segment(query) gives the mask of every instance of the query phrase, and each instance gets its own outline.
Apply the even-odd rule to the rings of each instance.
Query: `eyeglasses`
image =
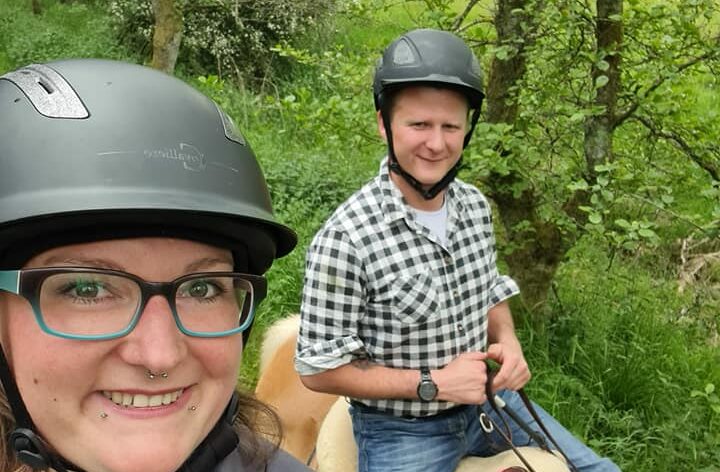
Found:
[[[209,272],[189,274],[168,282],[148,282],[134,275],[120,271],[87,268],[60,267],[7,271],[0,271],[0,290],[22,296],[30,302],[37,322],[45,333],[68,339],[83,340],[104,340],[117,338],[129,334],[137,324],[149,299],[157,294],[166,298],[178,329],[188,336],[209,338],[227,336],[242,332],[251,326],[256,307],[267,294],[267,282],[263,276],[229,272]]]

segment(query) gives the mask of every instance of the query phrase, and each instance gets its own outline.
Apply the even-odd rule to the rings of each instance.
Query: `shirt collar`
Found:
[[[404,219],[414,221],[414,215],[401,192],[391,179],[387,156],[381,162],[379,172],[379,182],[382,198],[381,202],[383,213],[386,223],[390,223]],[[453,180],[446,190],[445,199],[449,215],[456,210],[462,210],[462,203],[458,197],[457,181]]]

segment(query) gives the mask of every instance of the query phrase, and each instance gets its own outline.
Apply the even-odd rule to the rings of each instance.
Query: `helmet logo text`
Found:
[[[179,143],[179,147],[168,148],[149,150],[144,150],[144,156],[148,159],[162,159],[181,162],[186,170],[197,171],[203,171],[206,167],[206,163],[205,156],[196,147],[186,143]]]

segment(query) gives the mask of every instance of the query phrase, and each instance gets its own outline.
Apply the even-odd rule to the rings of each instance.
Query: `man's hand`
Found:
[[[506,300],[490,308],[488,312],[488,336],[489,344],[487,352],[488,358],[493,360],[502,365],[494,378],[492,387],[495,392],[501,389],[520,390],[530,379],[531,375],[519,341],[516,335],[510,309]]]
[[[519,342],[515,339],[502,343],[496,343],[489,345],[487,353],[487,357],[495,361],[500,364],[500,368],[494,377],[492,385],[493,391],[498,391],[502,389],[519,390],[530,380],[531,374],[527,363],[525,359]]]
[[[489,355],[481,352],[467,352],[460,355],[443,368],[431,371],[431,375],[438,388],[438,395],[437,399],[462,404],[481,404],[486,401],[485,386],[487,379],[487,366],[485,362]]]

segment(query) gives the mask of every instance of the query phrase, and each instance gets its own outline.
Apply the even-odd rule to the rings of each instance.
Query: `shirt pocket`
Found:
[[[434,287],[430,276],[421,274],[410,276],[396,280],[396,287],[393,293],[393,301],[395,316],[399,321],[409,324],[418,324],[426,322],[427,320],[437,314],[439,306],[438,299],[438,295]]]

